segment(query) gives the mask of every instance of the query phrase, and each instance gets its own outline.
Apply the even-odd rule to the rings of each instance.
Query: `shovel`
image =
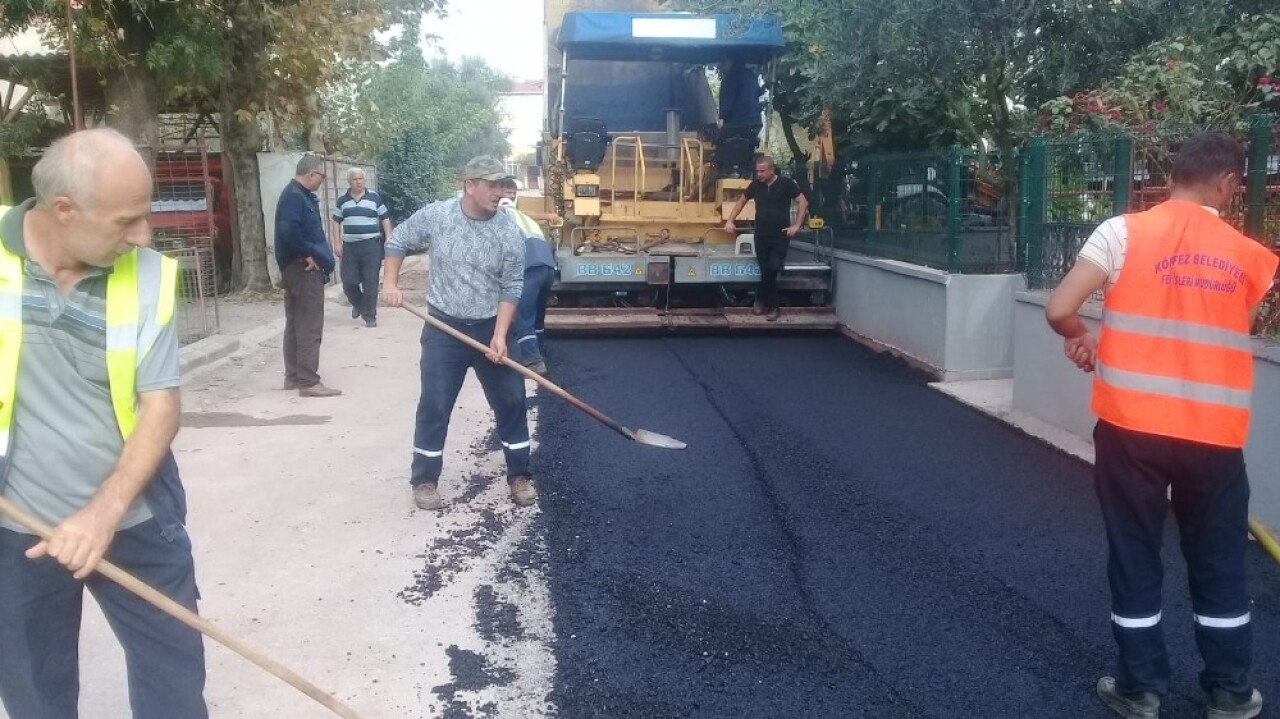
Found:
[[[671,437],[644,429],[629,429],[574,396],[548,379],[504,356],[502,363],[550,391],[616,432],[630,440],[643,444],[668,449],[686,449],[686,443]],[[403,308],[421,319],[428,324],[483,354],[490,352],[488,347],[431,316],[420,308],[403,303]]]
[[[322,690],[287,667],[263,655],[235,637],[108,561],[101,560],[96,568],[96,572],[113,581],[172,617],[237,653],[249,661],[289,684],[344,719],[361,719],[359,715],[332,695]],[[52,537],[53,528],[18,508],[6,498],[0,495],[0,513],[46,541]]]

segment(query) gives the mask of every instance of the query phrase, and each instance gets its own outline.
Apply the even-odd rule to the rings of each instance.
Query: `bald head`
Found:
[[[61,138],[50,145],[33,169],[32,180],[38,205],[49,209],[58,197],[65,197],[81,206],[93,206],[100,198],[100,189],[107,185],[145,186],[149,192],[151,177],[145,162],[128,138],[113,129],[95,128],[74,133]]]

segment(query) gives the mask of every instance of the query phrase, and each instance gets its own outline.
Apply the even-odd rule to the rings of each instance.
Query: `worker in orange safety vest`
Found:
[[[1170,199],[1149,210],[1111,218],[1097,228],[1079,254],[1079,260],[1051,296],[1045,313],[1049,323],[1064,339],[1065,356],[1093,377],[1095,484],[1109,543],[1108,574],[1112,600],[1111,621],[1119,656],[1115,677],[1102,677],[1096,688],[1102,702],[1123,717],[1154,719],[1171,680],[1161,624],[1162,540],[1164,520],[1172,504],[1188,569],[1197,643],[1205,665],[1200,677],[1211,719],[1247,719],[1261,712],[1262,698],[1251,682],[1252,633],[1245,573],[1249,488],[1242,449],[1248,433],[1253,360],[1250,332],[1259,304],[1274,282],[1278,258],[1219,218],[1239,190],[1245,171],[1245,151],[1231,136],[1209,132],[1186,140],[1175,158]],[[1096,340],[1077,314],[1084,303],[1101,290],[1105,312]]]

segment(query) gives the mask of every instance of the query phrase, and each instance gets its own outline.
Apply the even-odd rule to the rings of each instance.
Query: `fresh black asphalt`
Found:
[[[919,373],[840,337],[554,339],[550,360],[556,381],[623,423],[675,436],[690,443],[682,453],[627,442],[561,401],[540,397],[538,477],[555,622],[557,674],[551,699],[562,717],[1010,717],[1106,718],[1092,688],[1112,660],[1104,542],[1088,466],[942,395]],[[1167,533],[1165,626],[1175,673],[1173,694],[1165,702],[1164,718],[1204,716],[1185,579],[1173,529]],[[1280,702],[1280,569],[1258,548],[1251,553],[1258,688]]]

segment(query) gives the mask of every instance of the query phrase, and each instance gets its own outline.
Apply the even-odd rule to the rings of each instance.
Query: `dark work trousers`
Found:
[[[376,320],[380,272],[383,259],[383,245],[380,238],[374,238],[343,243],[343,255],[341,259],[340,276],[344,292],[354,309],[358,310],[361,317],[367,321]]]
[[[12,719],[76,719],[79,690],[79,644],[83,591],[87,587],[97,601],[125,653],[132,716],[136,719],[206,719],[208,714],[203,697],[205,670],[202,636],[98,573],[81,582],[50,557],[31,562],[23,553],[38,542],[35,536],[0,529],[0,662],[0,699]],[[117,533],[105,557],[190,610],[195,611],[197,595],[190,541],[184,531],[170,540],[163,537],[156,522],[151,520]]]
[[[545,350],[544,331],[546,309],[555,275],[554,268],[543,265],[526,268],[524,275],[524,286],[518,305],[513,330],[514,341],[510,343],[510,352],[513,359],[521,364],[528,365],[541,361]]]
[[[325,273],[319,270],[305,270],[305,260],[295,260],[284,267],[282,273],[285,296],[285,310],[286,320],[283,343],[286,382],[295,382],[301,387],[308,387],[320,383],[318,368],[324,321],[324,305]]]
[[[437,483],[442,472],[444,448],[451,415],[468,369],[473,368],[496,420],[497,433],[504,449],[508,482],[519,476],[529,476],[530,441],[526,415],[525,386],[522,376],[508,367],[490,362],[484,355],[429,325],[422,332],[421,393],[416,415],[414,450],[410,484]],[[434,316],[486,346],[492,341],[497,318],[467,322],[432,312]]]
[[[784,234],[772,235],[756,234],[755,239],[755,250],[761,273],[761,277],[756,297],[768,309],[778,308],[777,283],[786,259],[790,240]]]
[[[1094,432],[1096,451],[1095,484],[1107,533],[1109,549],[1108,574],[1112,597],[1112,628],[1119,650],[1117,685],[1123,691],[1149,691],[1163,696],[1169,689],[1170,667],[1162,633],[1161,610],[1163,525],[1171,503],[1187,565],[1197,644],[1205,665],[1199,680],[1206,692],[1219,687],[1246,699],[1251,692],[1252,632],[1245,573],[1249,488],[1242,450],[1220,447],[1130,431],[1099,421]]]

